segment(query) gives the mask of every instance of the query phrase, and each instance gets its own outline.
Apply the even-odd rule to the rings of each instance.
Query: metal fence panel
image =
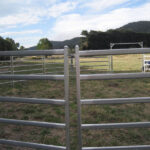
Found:
[[[150,97],[137,97],[133,98],[118,98],[104,99],[83,99],[81,100],[81,104],[89,105],[94,104],[92,105],[105,104],[123,104],[138,103],[150,103]]]
[[[53,99],[45,99],[31,98],[26,98],[12,97],[4,97],[0,96],[0,102],[11,102],[20,103],[24,103],[39,104],[46,104],[61,105],[65,105],[65,100]]]
[[[77,94],[78,114],[78,145],[79,145],[78,149],[81,150],[132,150],[146,150],[150,149],[150,145],[136,146],[129,146],[109,147],[82,147],[82,129],[107,129],[128,128],[150,128],[150,122],[137,122],[121,123],[117,123],[97,124],[82,124],[81,113],[81,105],[84,104],[92,105],[99,104],[117,104],[138,103],[148,103],[150,102],[150,98],[148,97],[142,98],[144,97],[132,98],[120,98],[100,99],[81,99],[80,90],[80,80],[102,80],[123,79],[127,79],[146,78],[150,78],[150,73],[116,73],[96,74],[80,74],[80,56],[95,56],[114,55],[135,54],[137,54],[150,53],[150,48],[142,48],[122,49],[101,50],[89,50],[79,51],[79,47],[77,46],[75,47],[76,65],[76,88]]]
[[[29,50],[15,51],[0,51],[0,56],[32,56],[47,55],[64,55],[64,50],[62,49],[58,50],[57,48],[56,50],[54,49],[52,50]]]
[[[55,150],[70,150],[70,145],[69,124],[69,71],[68,50],[68,46],[65,46],[63,50],[43,50],[39,51],[33,50],[35,51],[0,51],[0,56],[10,56],[11,60],[10,67],[11,65],[11,75],[6,74],[0,75],[0,80],[8,80],[12,81],[12,83],[22,80],[64,80],[64,99],[49,99],[29,98],[9,97],[4,97],[0,96],[0,102],[7,102],[22,103],[41,104],[45,104],[64,105],[65,107],[65,123],[55,123],[32,121],[18,120],[12,119],[0,118],[0,123],[10,124],[21,125],[34,126],[50,128],[58,128],[65,129],[66,131],[66,147],[49,145],[24,142],[20,141],[16,141],[0,139],[0,144],[12,145],[13,146],[27,147],[31,148]],[[41,58],[45,59],[45,55],[64,55],[64,75],[58,75],[60,74],[52,75],[43,75],[45,74],[37,75],[14,75],[13,60],[13,56],[39,56],[37,55],[44,56]],[[43,73],[45,73],[45,63],[43,59]],[[18,81],[13,81],[13,80],[17,80]]]
[[[66,147],[60,146],[49,145],[43,144],[34,143],[24,142],[19,141],[9,140],[0,139],[0,144],[4,144],[9,145],[23,147],[34,148],[38,149],[51,150],[66,150]]]
[[[103,50],[88,50],[80,51],[79,56],[96,56],[101,55],[99,56],[110,55],[117,55],[132,54],[143,54],[150,53],[150,48],[132,48],[130,49],[115,49],[109,50],[111,49]]]
[[[81,149],[83,150],[149,150],[150,149],[150,145],[140,145],[138,146],[118,146],[114,147],[116,146],[112,147],[85,147]]]

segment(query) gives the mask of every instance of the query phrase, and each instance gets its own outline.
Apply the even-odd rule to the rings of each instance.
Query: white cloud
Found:
[[[0,11],[0,27],[5,27],[5,28],[14,26],[19,25],[26,25],[38,23],[40,20],[40,16],[42,16],[44,12],[45,13],[42,9],[38,9],[27,4],[27,2],[19,2],[19,0],[13,0],[10,2],[7,1],[3,2],[5,0],[1,0],[3,1],[0,1],[0,5],[2,4]]]
[[[55,25],[53,29],[52,28],[52,33],[50,33],[50,38],[54,40],[62,40],[72,38],[80,35],[81,31],[84,30],[98,30],[105,31],[111,28],[117,28],[127,23],[135,21],[146,20],[150,20],[150,3],[148,3],[139,7],[133,8],[123,8],[112,11],[106,14],[101,15],[95,14],[97,15],[85,15],[83,16],[79,14],[74,14],[66,15],[61,17],[57,20]],[[53,32],[53,36],[52,34]]]
[[[37,45],[38,41],[43,37],[41,36],[31,36],[33,37],[29,36],[25,36],[27,37],[14,38],[15,41],[20,43],[20,45],[22,45],[26,47],[26,48]]]
[[[42,31],[40,30],[23,30],[25,31],[15,32],[6,32],[0,33],[1,36],[15,36],[20,35],[23,36],[21,35],[32,34],[42,34]]]
[[[86,17],[84,17],[78,14],[70,14],[72,15],[67,15],[63,16],[59,19],[57,21],[53,29],[52,28],[52,33],[50,33],[50,38],[54,40],[62,40],[71,38],[77,36],[79,36],[82,29],[86,29],[89,28],[90,30],[90,24],[86,23],[88,22],[83,20],[86,20]]]
[[[64,4],[64,2],[54,5],[50,8],[49,7],[48,14],[48,15],[53,17],[57,17],[64,13],[68,12],[74,9],[75,9],[75,8],[77,4],[78,3],[72,2],[68,2],[70,1],[66,2]]]
[[[0,0],[0,35],[13,37],[16,40],[22,44],[27,47],[36,44],[40,38],[47,36],[52,40],[62,40],[69,39],[74,37],[79,36],[82,30],[98,30],[105,31],[111,28],[116,28],[130,22],[144,20],[150,20],[150,3],[145,4],[138,7],[127,8],[133,3],[131,0],[41,0],[28,0],[24,1],[20,0]],[[29,30],[19,32],[18,29],[21,30],[27,24]],[[29,25],[35,25],[42,30],[38,30]],[[10,30],[14,32],[8,32],[7,28],[14,28]],[[32,27],[34,30],[30,30],[30,27]],[[47,30],[49,32],[47,35]],[[122,7],[121,9],[120,4]],[[31,34],[31,36],[28,35]]]
[[[10,0],[9,2],[5,0],[0,0],[0,17],[4,17],[8,15],[13,15],[20,12],[20,8],[24,7],[23,6],[23,2],[18,0]]]
[[[108,8],[118,5],[128,2],[130,1],[128,0],[108,0],[110,1],[106,0],[94,0],[90,1],[82,5],[84,6],[81,7],[87,7],[94,10],[95,11],[101,11],[107,8]]]
[[[38,0],[28,0],[24,1],[18,0],[12,0],[8,2],[9,1],[4,0],[0,0],[0,8],[1,6],[0,13],[0,27],[10,27],[18,25],[26,25],[35,24],[39,23],[44,17],[45,19],[49,16],[50,17],[57,17],[63,14],[72,10],[76,7],[76,3],[74,2],[60,2],[57,0],[42,0],[44,1]]]
[[[3,27],[3,26],[8,27],[15,26],[21,24],[25,25],[38,23],[39,21],[39,17],[35,15],[29,14],[31,13],[25,13],[27,14],[23,13],[21,14],[20,14],[12,16],[11,15],[9,16],[0,18],[0,26]]]

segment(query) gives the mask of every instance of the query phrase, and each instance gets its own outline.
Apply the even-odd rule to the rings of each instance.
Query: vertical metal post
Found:
[[[69,112],[69,65],[68,50],[69,50],[67,45],[66,47],[65,45],[64,50],[64,79],[65,95],[65,102],[66,100],[65,107],[65,114],[66,130],[66,150],[70,150],[70,130],[69,132],[70,127]]]
[[[110,71],[113,72],[113,56],[111,54],[110,59]],[[111,43],[110,44],[110,45],[111,51],[114,45]]]
[[[142,61],[142,72],[145,72],[146,68],[145,67],[145,54],[141,55],[143,56]],[[140,43],[141,48],[145,47],[143,46],[143,42],[140,42]]]
[[[75,55],[76,69],[76,82],[77,96],[77,102],[78,116],[78,150],[82,150],[82,131],[81,126],[82,122],[81,117],[81,102],[80,98],[81,100],[80,93],[80,67],[79,52],[79,47],[80,46],[76,45],[75,50]]]
[[[73,57],[71,53],[70,57],[71,69],[72,73],[73,71]]]
[[[11,71],[11,75],[14,75],[14,69],[13,60],[13,56],[10,56],[10,63]],[[12,88],[14,88],[14,80],[12,80]]]
[[[109,71],[111,71],[111,56],[106,57],[108,58],[109,67]]]
[[[43,70],[43,74],[46,74],[45,61],[45,56],[46,55],[42,56],[43,65],[42,63]]]
[[[111,57],[111,72],[113,72],[113,56],[109,56]]]

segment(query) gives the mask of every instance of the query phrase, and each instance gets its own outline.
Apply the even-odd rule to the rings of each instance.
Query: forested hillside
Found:
[[[97,31],[93,31],[87,32],[89,31],[84,31],[83,30],[82,35],[84,35],[83,39],[82,37],[82,42],[81,47],[83,50],[86,49],[109,49],[110,47],[110,43],[129,42],[138,42],[143,41],[145,47],[150,47],[150,34],[148,33],[136,33],[131,31],[119,30],[110,30],[106,32]],[[127,48],[127,45],[124,46]],[[130,44],[129,49],[131,46]],[[136,45],[133,46],[136,47]]]
[[[123,26],[120,28],[118,29],[122,29],[131,31],[139,33],[150,33],[150,21],[141,21],[137,22],[133,22]]]

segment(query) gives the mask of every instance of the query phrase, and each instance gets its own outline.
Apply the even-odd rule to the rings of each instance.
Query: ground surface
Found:
[[[81,81],[81,97],[90,99],[91,98],[105,98],[136,97],[145,97],[150,96],[150,79],[140,79],[124,80],[118,79],[120,80],[100,81]],[[125,105],[98,105],[82,106],[82,123],[106,123],[123,122],[150,121],[150,104],[127,104]],[[121,130],[87,130],[83,131],[83,145],[87,147],[88,146],[109,146],[140,145],[150,144],[150,129],[123,129]],[[25,104],[17,103],[19,104],[7,103],[0,103],[0,118],[20,119],[25,120],[47,121],[50,122],[64,122],[64,106],[43,105],[35,104],[36,105],[29,104]],[[4,124],[0,124],[0,138],[25,141],[39,143],[49,144],[56,145],[65,145],[65,131],[53,129],[48,129],[35,127],[8,125]],[[25,82],[15,83],[14,88],[12,88],[11,84],[6,86],[2,85],[0,86],[0,90],[1,96],[14,96],[18,97],[41,98],[64,98],[64,83],[61,81],[29,81]],[[71,136],[71,150],[77,150],[77,113],[76,94],[76,90],[75,73],[72,71],[70,79],[70,122],[71,126],[70,130]],[[141,72],[142,62],[142,55],[126,55],[124,56],[113,56],[114,64],[114,72]],[[19,148],[8,146],[4,146],[0,145],[2,150],[28,150],[28,148]],[[84,69],[83,73],[100,72],[99,70],[95,71],[90,71],[86,69],[83,65],[81,69]],[[50,70],[54,71],[58,71],[57,67],[61,67],[63,66],[58,64],[51,69],[49,65]],[[90,58],[91,60],[95,61],[95,58]],[[91,63],[87,63],[86,65],[91,65]],[[99,63],[94,63],[95,66]],[[87,59],[81,60],[83,61],[88,60]],[[61,62],[58,59],[57,62]],[[92,69],[98,69],[93,67]]]

